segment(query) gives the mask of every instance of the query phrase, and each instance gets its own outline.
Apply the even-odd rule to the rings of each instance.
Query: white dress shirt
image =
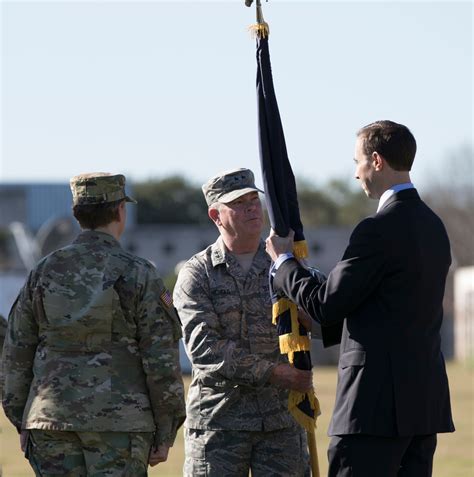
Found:
[[[387,202],[388,199],[396,193],[403,190],[408,189],[414,188],[414,187],[413,183],[409,182],[407,183],[397,184],[386,190],[380,197],[378,206],[377,211],[378,212],[382,209],[383,205]]]

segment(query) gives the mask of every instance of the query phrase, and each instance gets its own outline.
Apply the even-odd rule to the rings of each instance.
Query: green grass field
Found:
[[[454,434],[439,434],[437,451],[435,456],[434,471],[434,477],[466,477],[474,474],[474,369],[451,363],[448,367],[455,424],[457,429]],[[326,432],[334,401],[336,381],[336,369],[332,367],[322,367],[315,370],[315,382],[323,413],[318,420],[317,441],[321,475],[325,476],[327,472],[326,451],[329,441]],[[19,440],[15,430],[9,423],[1,411],[0,420],[2,441],[1,446],[1,461],[3,469],[3,477],[26,477],[34,475],[27,462],[23,457],[19,449]],[[168,462],[161,464],[149,471],[150,476],[176,477],[182,475],[183,451],[183,440],[181,430],[175,444],[171,450]]]

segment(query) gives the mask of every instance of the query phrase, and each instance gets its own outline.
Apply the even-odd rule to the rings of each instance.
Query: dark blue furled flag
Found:
[[[282,124],[274,89],[269,53],[268,38],[261,38],[257,37],[257,84],[259,127],[259,140],[261,165],[267,201],[267,207],[272,227],[279,236],[287,236],[289,232],[289,227],[295,231],[295,242],[304,241],[303,226],[301,222],[294,176],[288,157]]]
[[[287,152],[283,129],[274,88],[269,52],[268,40],[269,28],[264,21],[259,0],[257,0],[257,23],[251,27],[257,39],[257,82],[259,139],[260,159],[266,200],[271,226],[279,236],[287,237],[290,227],[295,233],[294,256],[298,259],[305,259],[308,255],[307,247],[303,232],[303,227],[300,217],[295,180]],[[281,353],[288,354],[289,362],[298,369],[311,370],[310,341],[307,331],[298,321],[298,307],[284,296],[278,296],[273,292],[272,279],[270,275],[270,288],[272,295],[273,311],[272,309],[273,323],[277,325]],[[320,412],[318,401],[313,390],[307,393],[290,391],[288,408],[294,417],[307,431],[311,459],[312,475],[318,477],[319,473],[315,436],[316,419]]]

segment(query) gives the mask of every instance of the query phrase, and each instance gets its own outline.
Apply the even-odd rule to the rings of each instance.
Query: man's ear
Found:
[[[377,152],[373,152],[372,155],[372,163],[374,167],[375,171],[380,171],[383,169],[384,165],[384,160],[382,156],[378,153]]]
[[[208,215],[211,220],[218,226],[221,225],[220,217],[219,216],[219,212],[217,208],[214,208],[212,207],[208,209]]]
[[[118,206],[119,212],[119,213],[123,214],[125,212],[126,208],[126,201],[124,200],[120,202]]]

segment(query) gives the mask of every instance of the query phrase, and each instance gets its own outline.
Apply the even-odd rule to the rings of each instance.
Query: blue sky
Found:
[[[135,2],[3,1],[1,5],[1,143],[0,181],[67,181],[70,176],[90,170],[124,172],[132,181],[181,174],[199,184],[218,171],[244,166],[254,169],[259,180],[255,86],[255,46],[246,29],[254,20],[254,9],[247,9],[243,0],[206,2],[156,1]],[[419,142],[413,175],[415,183],[425,185],[433,173],[446,169],[447,157],[464,145],[473,143],[473,41],[473,2],[291,1],[271,0],[263,5],[265,17],[271,27],[270,46],[276,91],[283,121],[291,163],[297,177],[321,184],[334,177],[350,179],[353,173],[352,157],[356,129],[376,119],[391,119],[408,125]]]

